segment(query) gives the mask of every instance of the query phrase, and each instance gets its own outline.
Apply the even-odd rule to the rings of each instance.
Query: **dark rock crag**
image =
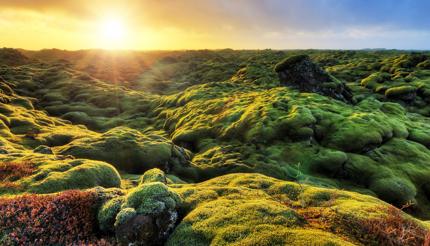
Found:
[[[275,72],[278,73],[281,84],[287,86],[296,88],[303,92],[311,92],[320,94],[326,96],[348,103],[353,103],[353,96],[351,90],[346,85],[346,84],[338,80],[326,72],[320,67],[317,64],[313,63],[309,56],[305,55],[295,56],[289,57],[279,63],[275,67]]]

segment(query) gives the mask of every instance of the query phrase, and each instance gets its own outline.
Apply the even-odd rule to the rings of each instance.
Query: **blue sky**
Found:
[[[380,48],[419,49],[430,49],[430,0],[270,0],[262,1],[254,0],[242,1],[230,1],[224,6],[228,12],[236,12],[242,4],[250,4],[248,11],[239,13],[244,23],[248,23],[250,28],[258,29],[260,33],[266,33],[266,41],[276,47],[283,47],[283,41],[294,43],[294,47],[313,48]]]
[[[426,0],[269,0],[267,1],[254,1],[256,5],[264,4],[267,8],[266,13],[268,17],[272,16],[279,20],[288,23],[292,21],[297,27],[314,29],[319,28],[340,28],[350,26],[372,26],[376,25],[402,29],[413,29],[430,30],[430,17],[429,13],[430,7],[430,1]],[[302,18],[306,15],[310,18]]]

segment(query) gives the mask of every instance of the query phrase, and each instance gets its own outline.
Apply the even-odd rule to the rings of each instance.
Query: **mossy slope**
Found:
[[[375,241],[373,233],[365,229],[365,222],[377,218],[383,218],[387,216],[386,209],[388,205],[373,197],[351,192],[320,188],[274,179],[263,175],[242,173],[227,175],[215,178],[199,184],[181,185],[172,185],[173,189],[184,198],[183,209],[186,216],[178,226],[168,240],[167,245],[288,245],[306,245],[310,243],[316,245],[365,245],[383,243]],[[363,228],[355,228],[355,232],[351,231],[347,223],[357,224],[363,223]],[[422,222],[415,221],[420,227],[427,228]]]
[[[379,241],[363,236],[368,229],[360,227],[363,221],[384,217],[389,206],[380,199],[400,207],[407,203],[413,203],[406,211],[423,218],[428,218],[430,207],[430,166],[430,128],[429,113],[430,77],[428,52],[416,53],[393,51],[380,52],[332,51],[239,51],[224,50],[168,53],[152,63],[152,67],[133,75],[134,82],[121,85],[98,79],[99,75],[78,71],[67,63],[36,63],[18,66],[1,65],[0,71],[0,160],[6,174],[0,184],[0,193],[9,195],[26,192],[47,193],[71,189],[84,189],[96,186],[121,187],[121,181],[117,169],[129,180],[122,180],[123,187],[129,187],[138,193],[149,182],[155,182],[158,188],[178,193],[182,199],[179,214],[184,218],[167,242],[170,246],[178,243],[202,245],[303,244],[309,240],[322,244],[371,244]],[[355,103],[348,104],[314,93],[303,93],[293,88],[281,87],[274,66],[285,57],[304,53],[353,90]],[[136,216],[140,203],[124,207],[126,195],[106,205],[111,213],[101,216],[108,225],[103,230],[112,231],[116,220],[111,217],[123,210],[120,220]],[[172,176],[164,177],[157,171],[140,178],[140,174],[153,167],[161,168]],[[147,84],[154,81],[163,82],[159,87]],[[183,180],[190,184],[166,185]],[[21,174],[10,172],[11,168],[22,170]],[[350,224],[358,231],[351,231]],[[355,191],[365,195],[341,190]]]

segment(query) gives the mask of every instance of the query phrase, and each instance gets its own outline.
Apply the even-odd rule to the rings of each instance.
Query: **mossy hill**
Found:
[[[96,196],[94,219],[94,239],[120,243],[184,245],[305,245],[309,242],[318,245],[423,245],[429,225],[430,205],[430,52],[382,51],[275,51],[271,50],[251,51],[218,50],[149,52],[61,51],[57,50],[29,51],[2,49],[0,55],[0,216],[10,203],[22,199],[22,195],[34,194],[42,199],[50,193],[60,197],[67,190],[84,190]],[[277,73],[290,69],[291,62],[301,61],[306,57],[305,68],[301,65],[294,68],[300,80],[313,77],[320,82],[315,90],[292,85]],[[0,222],[0,244],[19,244],[25,242],[14,238],[18,232],[14,226]],[[387,233],[401,231],[401,225],[407,225],[411,233],[401,238]],[[121,64],[116,71],[111,61],[116,57]],[[39,231],[34,229],[30,234],[37,238]]]

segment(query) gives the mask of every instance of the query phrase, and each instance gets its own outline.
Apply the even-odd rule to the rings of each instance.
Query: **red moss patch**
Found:
[[[369,234],[373,236],[375,241],[382,244],[387,245],[425,245],[426,238],[428,237],[429,231],[419,224],[411,219],[405,218],[401,210],[391,206],[387,208],[387,216],[381,219],[374,219],[368,220],[363,222],[362,226]]]
[[[387,215],[379,218],[375,218],[359,221],[345,216],[339,220],[340,226],[344,226],[349,234],[352,234],[357,240],[366,245],[382,245],[393,246],[416,245],[420,245],[429,246],[430,240],[430,231],[416,221],[405,216],[401,209],[391,206],[388,207],[382,206],[377,208],[378,210],[385,211]]]
[[[106,241],[97,239],[95,235],[97,228],[96,213],[97,197],[94,192],[78,191],[68,191],[53,195],[28,195],[11,198],[0,198],[0,237],[0,241],[3,235],[3,243],[18,245],[44,245],[85,244],[98,244],[105,245],[110,244]]]
[[[33,163],[29,162],[0,162],[0,180],[5,181],[15,181],[21,178],[29,176],[33,174],[35,170]]]

